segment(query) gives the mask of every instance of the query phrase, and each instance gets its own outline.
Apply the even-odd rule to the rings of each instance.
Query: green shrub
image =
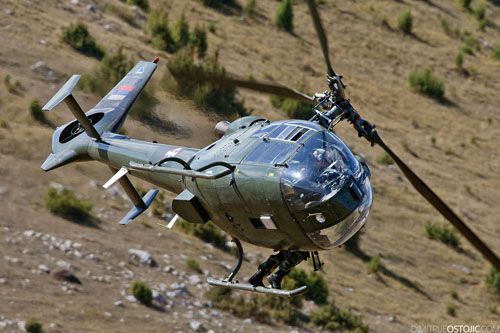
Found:
[[[424,230],[427,237],[432,240],[437,239],[450,246],[458,249],[459,243],[459,239],[457,235],[455,230],[445,225],[443,225],[427,222],[424,226]]]
[[[459,5],[464,9],[466,10],[470,10],[470,5],[472,1],[473,0],[458,0]]]
[[[279,97],[280,96],[270,95],[270,101],[273,106],[281,109],[286,113],[289,118],[296,119],[307,119],[311,118],[314,114],[310,105],[307,103],[295,100],[295,99]]]
[[[127,4],[133,6],[133,5],[137,6],[145,11],[148,11],[150,7],[149,4],[148,0],[127,0]]]
[[[256,0],[248,0],[246,5],[244,6],[243,11],[244,15],[245,15],[251,18],[255,17],[256,13],[255,9],[256,5]]]
[[[449,292],[450,296],[455,299],[458,299],[458,294],[454,289],[450,289]]]
[[[187,258],[185,262],[186,266],[192,270],[198,272],[198,273],[202,273],[202,271],[198,263],[195,259],[189,258]]]
[[[413,21],[411,13],[411,11],[406,11],[400,15],[397,22],[397,26],[399,30],[406,34],[411,34],[412,30]]]
[[[216,27],[214,23],[213,22],[209,22],[208,25],[208,31],[214,34],[216,33]]]
[[[108,4],[106,7],[106,11],[107,13],[115,15],[124,21],[132,26],[137,27],[138,27],[137,23],[135,21],[135,14],[128,7],[121,5]]]
[[[8,92],[17,95],[22,95],[21,91],[23,88],[19,82],[17,80],[15,83],[11,82],[11,77],[8,73],[4,78],[4,84]]]
[[[33,99],[30,104],[29,109],[30,115],[37,121],[41,123],[46,123],[46,119],[39,102],[37,99]]]
[[[148,306],[151,305],[152,301],[152,290],[144,283],[140,281],[133,281],[131,288],[132,295],[141,303]]]
[[[439,99],[443,98],[445,88],[443,81],[435,76],[429,68],[423,68],[410,72],[408,80],[410,87],[432,98]]]
[[[146,28],[146,32],[150,34],[153,38],[153,46],[158,49],[167,51],[172,52],[176,50],[176,46],[169,27],[167,14],[161,10],[151,10],[147,17]]]
[[[42,331],[42,324],[37,321],[37,320],[33,318],[29,318],[25,323],[25,330],[30,333],[41,333]]]
[[[462,68],[463,66],[463,56],[462,52],[459,52],[456,57],[455,59],[456,65],[458,68]]]
[[[390,155],[385,152],[380,155],[376,157],[376,162],[383,165],[391,165],[394,163]]]
[[[192,48],[186,48],[181,50],[172,56],[167,64],[169,70],[175,78],[174,82],[171,75],[165,76],[166,89],[177,95],[193,100],[196,105],[206,111],[222,117],[229,118],[240,117],[247,114],[242,102],[237,100],[235,88],[227,88],[214,85],[210,83],[201,83],[194,80],[199,74],[215,77],[220,77],[225,75],[225,69],[218,61],[218,53],[204,59],[202,63],[198,64],[194,63]],[[186,75],[177,75],[182,72]]]
[[[204,224],[197,224],[191,223],[180,219],[176,222],[181,228],[185,232],[203,240],[204,241],[212,244],[216,247],[223,250],[227,250],[226,242],[228,241],[225,233],[221,231],[218,227],[214,226],[211,222]]]
[[[492,53],[492,58],[496,60],[500,60],[500,45],[496,47],[495,47]]]
[[[478,21],[484,20],[485,19],[486,9],[484,5],[481,4],[474,8],[474,15]]]
[[[500,272],[496,270],[496,268],[495,267],[491,267],[486,276],[485,280],[489,287],[495,292],[499,295],[500,295]]]
[[[453,304],[449,304],[451,303],[447,304],[446,305],[446,313],[451,316],[455,317],[456,315],[456,306]]]
[[[319,274],[314,271],[310,271],[308,274],[304,269],[295,268],[287,275],[286,280],[291,280],[288,284],[286,289],[295,289],[304,285],[308,287],[309,291],[305,295],[306,299],[314,301],[317,305],[325,304],[327,300],[329,292],[327,283],[320,274]]]
[[[453,34],[451,32],[451,29],[448,23],[444,18],[440,18],[440,20],[441,26],[445,34],[449,35]]]
[[[276,23],[278,27],[282,28],[289,32],[293,32],[293,11],[292,4],[291,0],[282,0],[280,5],[278,7],[275,17],[275,23]]]
[[[62,39],[76,50],[88,56],[94,57],[101,60],[105,53],[102,47],[98,45],[94,38],[89,34],[87,26],[78,22],[77,24],[71,24],[70,26],[63,29]]]
[[[59,192],[54,188],[50,188],[44,198],[45,206],[54,214],[59,215],[65,218],[77,221],[83,221],[88,220],[92,208],[92,204],[77,198],[75,194],[68,189],[64,189]]]
[[[467,54],[472,55],[474,54],[474,51],[479,51],[480,49],[480,45],[478,41],[474,38],[471,36],[466,36],[464,40],[464,43],[461,49],[462,52]]]
[[[198,26],[196,26],[193,30],[190,35],[189,41],[189,45],[193,47],[195,52],[197,53],[198,57],[203,58],[205,55],[208,47],[207,42],[206,33],[205,29],[202,28]]]
[[[368,325],[363,325],[361,316],[354,315],[349,311],[342,310],[336,307],[333,302],[322,306],[310,313],[310,319],[314,324],[323,326],[327,330],[339,330],[363,333],[370,331]]]
[[[236,4],[235,0],[199,0],[203,5],[214,8],[219,8],[223,5],[227,5],[232,6],[236,5]]]
[[[180,49],[188,44],[188,43],[190,39],[189,26],[186,20],[184,13],[182,13],[182,14],[179,18],[179,19],[176,23],[173,28],[173,33],[174,41],[176,45],[176,50]]]
[[[367,271],[370,273],[375,273],[379,271],[380,267],[380,257],[377,253],[376,255],[372,256],[366,265]]]

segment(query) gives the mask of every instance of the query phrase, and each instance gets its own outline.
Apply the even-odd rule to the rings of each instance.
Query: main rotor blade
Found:
[[[382,147],[390,156],[398,166],[416,190],[450,222],[477,250],[483,254],[498,271],[500,271],[500,259],[488,248],[484,242],[480,240],[464,222],[438,197],[413,171],[385,144],[374,129],[372,133],[373,142]]]
[[[321,22],[319,15],[316,8],[315,1],[313,0],[307,0],[307,2],[314,24],[322,49],[325,60],[327,67],[328,75],[334,77],[335,73],[330,63],[327,39],[323,28]]]
[[[188,79],[191,81],[195,81],[200,83],[207,82],[220,86],[229,88],[240,87],[264,93],[267,93],[287,98],[291,98],[314,105],[317,103],[313,97],[298,91],[284,86],[240,79],[235,77],[230,77],[226,75],[222,76],[208,75],[201,73],[194,74],[189,72],[176,71],[175,73],[171,73],[176,77],[180,77],[183,79]]]

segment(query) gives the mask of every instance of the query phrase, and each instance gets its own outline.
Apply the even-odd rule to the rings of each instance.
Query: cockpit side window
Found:
[[[270,141],[264,141],[255,148],[253,152],[248,155],[245,160],[247,162],[252,162],[264,164],[273,164],[271,165],[281,164],[287,160],[291,153],[297,149],[297,145],[289,143],[284,142]]]

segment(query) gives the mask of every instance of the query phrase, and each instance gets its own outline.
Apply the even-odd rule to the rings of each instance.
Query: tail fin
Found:
[[[76,119],[60,127],[54,132],[52,140],[52,152],[43,164],[41,169],[48,171],[75,161],[88,159],[87,147],[89,137],[100,141],[102,134],[108,132],[115,133],[119,131],[128,113],[156,69],[158,58],[151,62],[139,61],[128,73],[95,107],[85,113],[73,97],[72,93],[81,75],[73,75],[60,89],[42,109],[46,111],[51,110],[64,100]]]

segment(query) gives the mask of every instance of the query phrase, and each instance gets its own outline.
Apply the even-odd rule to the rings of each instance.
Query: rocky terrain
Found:
[[[154,110],[163,128],[129,118],[124,125],[130,137],[202,148],[212,142],[216,117],[204,113],[191,102],[171,95],[162,86],[170,53],[155,49],[146,28],[147,12],[116,0],[1,0],[0,7],[0,139],[0,331],[13,332],[23,331],[26,319],[35,318],[42,323],[44,332],[293,332],[317,331],[321,328],[299,320],[293,327],[276,318],[266,324],[251,316],[239,317],[217,308],[207,295],[206,276],[226,277],[235,261],[235,256],[182,231],[177,225],[172,231],[156,225],[172,217],[167,209],[161,218],[148,211],[124,229],[116,224],[131,206],[120,188],[101,189],[111,175],[108,168],[95,162],[74,164],[46,173],[39,168],[50,152],[51,135],[55,128],[73,118],[64,105],[48,113],[45,125],[35,120],[28,111],[33,98],[45,104],[70,75],[91,73],[100,61],[77,52],[61,40],[63,28],[78,22],[86,23],[92,36],[111,54],[121,48],[132,61],[161,59],[151,84],[158,102]],[[500,190],[500,149],[496,135],[500,133],[499,61],[490,56],[500,42],[500,8],[497,1],[473,0],[469,12],[455,0],[345,1],[320,1],[319,9],[328,36],[333,66],[348,86],[348,96],[362,116],[375,124],[384,140],[441,196],[496,253],[500,253]],[[461,324],[500,325],[499,297],[485,284],[485,276],[491,265],[462,237],[458,249],[425,237],[425,222],[445,223],[435,210],[418,196],[396,167],[376,162],[382,152],[358,138],[348,124],[339,124],[335,131],[353,150],[365,157],[371,169],[375,203],[356,253],[338,249],[320,254],[325,264],[320,274],[328,283],[331,302],[360,316],[373,332],[409,332],[412,326]],[[240,5],[217,10],[193,0],[149,0],[150,7],[165,9],[172,25],[184,12],[190,27],[214,25],[214,32],[208,32],[208,54],[219,51],[219,60],[229,73],[316,91],[325,90],[325,66],[305,2],[294,1],[294,34],[278,29],[273,20],[279,2],[256,0],[255,15],[249,16],[242,9],[250,1],[238,0]],[[50,187],[69,189],[82,199],[92,203],[92,225],[77,224],[51,213],[42,200]],[[408,75],[413,69],[430,67],[445,83],[445,100],[438,101],[416,92],[408,87]],[[238,94],[252,114],[274,120],[287,117],[282,111],[271,106],[268,96],[241,90]],[[245,280],[272,251],[243,244],[247,256],[238,279]],[[131,296],[130,285],[138,279],[152,287],[154,300],[148,308]],[[414,20],[412,34],[404,35],[397,27],[398,16],[410,9]],[[76,90],[75,97],[86,111],[100,100],[99,95]],[[472,54],[464,53],[462,66],[458,66],[455,59],[469,35],[474,42]],[[108,9],[108,5],[125,6],[132,18],[129,22]],[[487,25],[481,29],[472,9],[485,6]],[[381,268],[369,274],[366,261],[378,253]],[[318,307],[312,301],[304,301],[300,312],[307,314]],[[199,271],[187,265],[188,258],[198,262]],[[151,186],[133,178],[133,183],[150,190]],[[167,207],[172,195],[165,193]],[[309,263],[300,266],[310,271]]]

